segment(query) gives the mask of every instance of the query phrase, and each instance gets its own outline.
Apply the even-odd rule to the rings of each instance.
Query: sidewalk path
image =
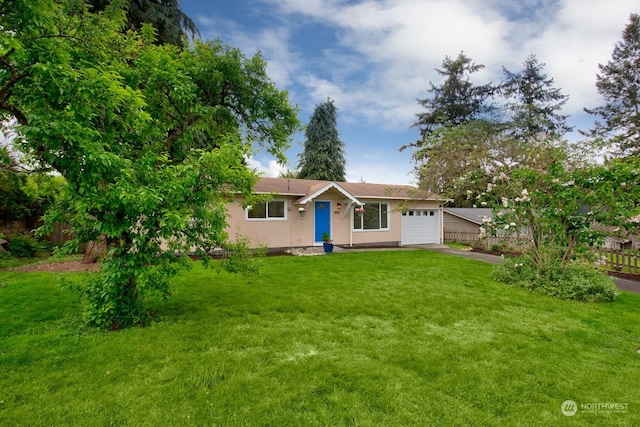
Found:
[[[416,245],[411,247],[439,252],[448,254],[486,262],[496,264],[500,262],[501,258],[500,256],[478,252],[459,250],[453,249],[445,245],[435,244],[429,244],[427,245]],[[619,290],[621,290],[633,293],[640,294],[640,282],[628,279],[614,277],[615,284]]]

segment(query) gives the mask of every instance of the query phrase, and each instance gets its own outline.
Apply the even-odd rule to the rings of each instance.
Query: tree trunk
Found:
[[[98,260],[104,259],[107,253],[108,249],[105,236],[100,236],[97,241],[92,241],[88,242],[82,261],[83,264],[90,264],[97,263]]]

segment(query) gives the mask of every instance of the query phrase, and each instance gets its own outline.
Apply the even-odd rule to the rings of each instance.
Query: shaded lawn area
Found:
[[[174,426],[229,425],[367,425],[640,425],[640,296],[624,293],[613,304],[590,304],[559,301],[491,281],[489,264],[428,251],[348,252],[317,257],[267,257],[259,278],[248,284],[240,277],[195,265],[175,280],[175,294],[167,301],[150,301],[159,321],[148,327],[109,333],[82,328],[78,296],[65,290],[63,283],[81,278],[80,273],[0,273],[0,420],[2,425],[97,425]],[[581,404],[620,403],[628,405],[622,413],[590,413],[581,409],[572,418],[561,414],[561,404],[569,399]]]

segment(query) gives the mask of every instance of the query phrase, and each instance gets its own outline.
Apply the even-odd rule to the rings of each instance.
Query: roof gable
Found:
[[[311,187],[310,191],[314,191],[298,200],[294,203],[301,204],[306,204],[310,202],[314,199],[328,191],[332,189],[336,190],[340,193],[346,198],[350,200],[355,204],[362,205],[363,203],[351,194],[343,189],[341,186],[334,182],[329,182],[325,185],[321,185],[319,184]]]

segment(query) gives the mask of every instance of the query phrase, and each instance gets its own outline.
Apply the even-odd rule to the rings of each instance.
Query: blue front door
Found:
[[[330,220],[331,216],[330,214],[331,206],[330,202],[315,201],[315,242],[321,242],[323,233],[327,232],[326,233],[330,234],[331,226]]]

